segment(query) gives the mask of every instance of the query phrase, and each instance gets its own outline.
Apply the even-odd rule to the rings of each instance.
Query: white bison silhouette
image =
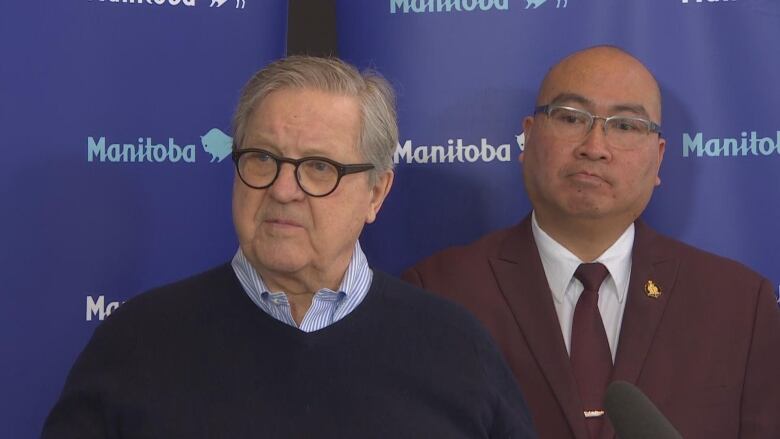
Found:
[[[527,1],[527,5],[525,9],[529,9],[532,5],[534,9],[535,9],[542,5],[542,4],[546,3],[547,0],[525,0]],[[562,2],[564,8],[567,7],[568,1],[569,0],[557,0],[556,7],[556,8],[560,8]]]
[[[215,6],[220,7],[228,1],[226,0],[212,0],[210,6],[210,7],[214,7]],[[246,1],[244,0],[236,0],[236,8],[240,8],[242,9],[246,6]]]

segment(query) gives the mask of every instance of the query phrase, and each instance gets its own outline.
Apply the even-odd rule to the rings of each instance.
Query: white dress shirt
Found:
[[[574,273],[579,265],[584,262],[542,230],[538,224],[534,213],[532,213],[532,230],[544,269],[548,284],[552,293],[556,310],[567,351],[570,353],[572,324],[575,306],[583,289],[582,283],[574,277]],[[625,305],[631,269],[631,253],[633,246],[635,229],[633,222],[611,247],[592,262],[599,262],[606,266],[609,272],[599,291],[598,305],[607,336],[612,356],[614,362]]]
[[[311,305],[299,325],[294,321],[291,307],[286,292],[270,292],[259,274],[249,262],[239,247],[232,261],[232,267],[242,287],[253,302],[263,311],[275,319],[306,332],[314,332],[329,326],[343,318],[354,310],[363,300],[367,294],[372,283],[373,273],[360,246],[356,241],[352,257],[337,292],[324,287],[315,292],[312,299]]]

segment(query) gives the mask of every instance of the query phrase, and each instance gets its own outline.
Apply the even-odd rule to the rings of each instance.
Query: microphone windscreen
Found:
[[[650,400],[636,386],[624,381],[614,381],[607,388],[605,399],[605,410],[619,439],[683,439],[680,434]]]

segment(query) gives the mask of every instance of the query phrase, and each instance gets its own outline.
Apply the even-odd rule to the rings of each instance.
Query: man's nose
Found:
[[[302,198],[304,194],[297,181],[295,173],[296,173],[296,168],[293,164],[281,162],[279,166],[278,176],[271,187],[269,187],[270,195],[279,202],[288,202],[297,200]]]
[[[609,147],[605,123],[604,119],[596,118],[593,122],[590,129],[577,147],[575,151],[578,157],[591,160],[607,160],[611,159],[611,150]]]

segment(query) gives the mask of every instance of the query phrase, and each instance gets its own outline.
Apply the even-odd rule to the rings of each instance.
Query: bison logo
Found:
[[[227,1],[228,0],[212,0],[210,6],[211,7],[215,7],[213,6],[219,7],[223,6]],[[246,4],[246,0],[236,0],[236,8],[244,9]]]
[[[525,8],[526,9],[533,7],[534,10],[543,4],[546,3],[547,0],[526,0],[527,4]],[[562,8],[560,7],[566,8],[568,4],[568,0],[555,0],[557,1],[556,6],[556,8]]]
[[[525,136],[524,132],[520,134],[515,136],[517,144],[521,152],[524,151],[525,143]]]
[[[217,128],[213,128],[204,135],[200,137],[202,145],[205,151],[212,156],[210,163],[217,161],[220,162],[232,153],[232,138]]]

